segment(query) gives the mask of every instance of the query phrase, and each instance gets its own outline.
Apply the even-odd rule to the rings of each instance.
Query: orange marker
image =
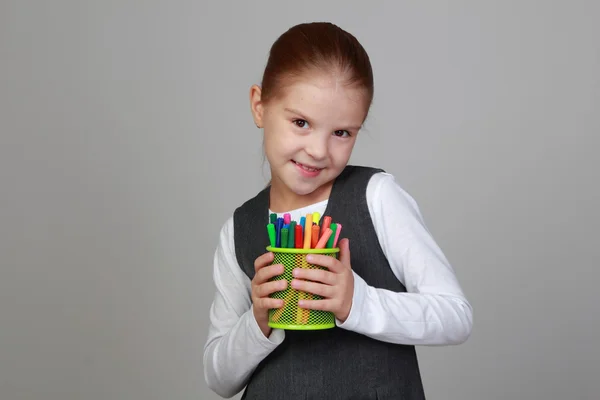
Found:
[[[311,243],[311,248],[316,248],[316,246],[319,240],[320,228],[320,226],[318,225],[314,225],[312,226]]]
[[[307,214],[306,216],[304,234],[304,244],[303,248],[306,249],[310,249],[312,241],[311,240],[311,235],[312,231],[311,227],[313,226],[312,223],[312,219],[313,215],[311,214]]]
[[[326,228],[323,233],[320,239],[315,247],[317,249],[321,249],[325,248],[326,244],[333,232],[330,228]]]
[[[324,234],[326,229],[329,228],[332,221],[332,217],[330,216],[327,216],[323,217],[323,223],[321,231],[322,236]]]

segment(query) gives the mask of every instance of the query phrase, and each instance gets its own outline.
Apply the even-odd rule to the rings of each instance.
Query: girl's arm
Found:
[[[354,272],[354,291],[353,304],[348,318],[342,323],[338,321],[339,327],[355,331],[380,340],[394,343],[416,345],[450,345],[464,343],[472,333],[472,309],[461,289],[453,269],[426,227],[417,205],[413,198],[396,183],[392,174],[378,173],[373,176],[367,188],[367,200],[370,212],[380,244],[394,273],[407,289],[407,293],[398,293],[370,286]]]
[[[219,244],[215,253],[213,277],[216,288],[214,299],[210,309],[210,324],[208,336],[204,349],[204,374],[208,387],[222,397],[229,398],[240,392],[246,384],[249,377],[259,363],[284,340],[284,331],[274,329],[268,338],[264,336],[257,323],[252,312],[251,289],[251,282],[239,266],[236,259],[233,240],[233,218],[231,217],[221,230]]]

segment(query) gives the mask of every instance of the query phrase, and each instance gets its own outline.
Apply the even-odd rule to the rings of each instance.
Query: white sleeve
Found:
[[[472,333],[472,308],[463,293],[453,269],[426,227],[418,206],[412,197],[397,184],[393,176],[387,173],[378,173],[373,176],[367,188],[367,202],[380,244],[394,274],[407,289],[407,293],[398,293],[370,286],[354,272],[355,283],[353,303],[350,314],[344,323],[338,322],[339,327],[355,331],[376,339],[393,343],[415,345],[451,345],[464,343]]]
[[[222,397],[229,398],[240,392],[245,386],[249,377],[259,363],[283,341],[285,335],[283,330],[273,329],[269,338],[265,337],[260,329],[252,311],[251,292],[251,282],[239,266],[235,254],[233,230],[233,217],[231,217],[221,230],[219,244],[215,253],[213,279],[217,289],[210,310],[210,324],[207,341],[204,347],[204,377],[209,388]]]

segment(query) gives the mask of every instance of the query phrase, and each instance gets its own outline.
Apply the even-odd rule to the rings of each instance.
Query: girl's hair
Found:
[[[286,85],[291,83],[296,79],[308,73],[325,72],[340,75],[348,85],[357,84],[365,88],[368,96],[367,101],[369,107],[372,101],[374,89],[372,68],[368,54],[356,38],[351,34],[329,22],[315,22],[300,24],[292,27],[280,36],[271,47],[268,60],[262,79],[261,100],[267,102],[281,94]]]

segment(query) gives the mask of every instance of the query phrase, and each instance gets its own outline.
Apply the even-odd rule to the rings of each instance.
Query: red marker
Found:
[[[302,225],[296,225],[295,228],[295,238],[294,236],[295,242],[295,248],[302,248],[303,246],[303,232]]]

